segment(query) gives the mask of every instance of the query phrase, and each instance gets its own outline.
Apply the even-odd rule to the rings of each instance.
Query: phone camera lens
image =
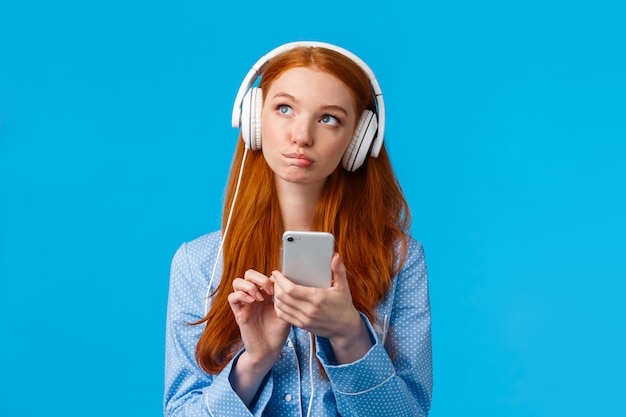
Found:
[[[295,239],[291,236],[290,235],[287,239],[288,242],[293,242],[294,240]]]

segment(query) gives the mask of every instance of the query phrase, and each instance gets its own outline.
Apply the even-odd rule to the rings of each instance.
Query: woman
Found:
[[[233,114],[234,125],[242,127],[226,194],[223,229],[182,245],[172,262],[167,324],[165,407],[166,416],[427,416],[432,392],[430,312],[426,266],[421,245],[409,236],[410,214],[383,144],[384,107],[377,81],[365,63],[343,48],[315,42],[286,44],[267,54],[254,66],[240,89]],[[296,285],[280,272],[281,236],[285,230],[327,231],[335,235],[336,251],[331,263],[332,281],[330,288],[315,288]],[[259,88],[251,88],[259,72],[262,76]]]

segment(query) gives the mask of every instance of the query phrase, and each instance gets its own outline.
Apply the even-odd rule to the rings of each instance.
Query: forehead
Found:
[[[269,90],[269,99],[274,94],[285,93],[293,96],[297,98],[308,99],[316,99],[328,101],[328,104],[341,104],[345,106],[354,106],[354,100],[351,91],[348,86],[335,76],[329,73],[313,67],[297,67],[286,70],[275,80],[271,84]]]

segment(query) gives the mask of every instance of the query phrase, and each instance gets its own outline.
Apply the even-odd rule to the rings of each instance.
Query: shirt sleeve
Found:
[[[190,264],[194,248],[190,248],[188,244],[183,244],[174,256],[171,267],[166,327],[166,341],[164,411],[165,417],[184,416],[204,417],[209,416],[239,417],[260,416],[270,398],[273,383],[270,375],[263,387],[252,410],[249,410],[232,388],[229,379],[230,372],[239,355],[234,358],[218,375],[210,375],[200,368],[195,359],[195,348],[205,325],[189,325],[204,317],[204,305],[208,282]]]
[[[318,338],[318,357],[326,370],[334,392],[339,414],[343,416],[427,416],[429,411],[432,398],[432,362],[429,295],[428,290],[428,278],[423,249],[419,243],[411,239],[409,242],[406,261],[396,280],[389,323],[391,347],[389,354],[367,318],[362,315],[375,344],[363,358],[350,364],[337,365],[333,363],[332,348],[326,339]]]

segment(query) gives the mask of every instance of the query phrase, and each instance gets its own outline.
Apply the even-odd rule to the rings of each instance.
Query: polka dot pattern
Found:
[[[344,416],[427,416],[429,411],[432,397],[432,371],[430,313],[427,271],[422,244],[409,237],[407,260],[377,310],[379,322],[372,323],[362,315],[375,344],[365,356],[354,363],[336,365],[329,341],[318,336],[315,341],[317,356],[328,376],[322,379],[316,362],[313,369],[314,396],[311,388],[309,363],[310,347],[309,334],[293,326],[283,350],[261,390],[252,409],[247,408],[230,386],[229,375],[238,355],[217,375],[208,375],[195,363],[195,346],[203,328],[185,324],[202,318],[205,313],[205,298],[220,242],[220,232],[214,232],[182,245],[172,260],[166,330],[166,359],[164,405],[165,416],[179,416],[198,417],[215,416],[236,417],[251,416],[294,417],[305,416],[312,400],[311,417]],[[383,346],[386,339],[392,343],[394,355],[390,355]],[[212,284],[212,289],[217,286],[217,277]],[[220,277],[220,264],[215,276]]]

